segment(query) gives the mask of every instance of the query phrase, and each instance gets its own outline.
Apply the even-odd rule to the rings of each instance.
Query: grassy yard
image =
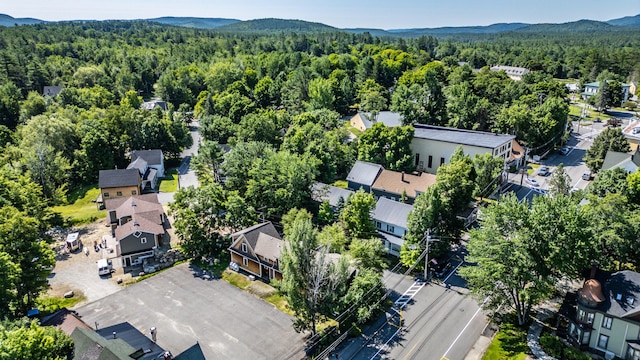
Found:
[[[526,359],[529,350],[526,339],[528,327],[522,328],[505,321],[502,325],[500,330],[493,340],[482,359],[485,360],[522,360]]]
[[[338,180],[334,182],[333,186],[344,189],[348,189],[348,182],[345,180]]]
[[[165,177],[161,179],[159,187],[159,191],[164,192],[176,192],[178,187],[178,176],[177,169],[171,169],[166,172]]]
[[[582,107],[577,105],[570,105],[570,110],[569,115],[579,117],[582,115],[586,115],[583,121],[587,121],[591,122],[599,118],[600,120],[605,121],[611,118],[611,116],[607,114],[599,112],[593,109],[587,109],[586,112],[583,112]]]
[[[99,194],[100,190],[95,185],[91,186],[85,186],[74,189],[67,195],[67,204],[53,207],[53,211],[60,213],[63,218],[71,224],[68,225],[76,225],[90,223],[100,218],[105,216],[104,212],[98,209],[95,201]]]
[[[72,298],[68,298],[48,297],[48,296],[38,298],[36,301],[36,306],[40,311],[41,315],[47,315],[51,314],[60,309],[65,308],[69,309],[81,302],[87,298],[82,294],[75,294]]]

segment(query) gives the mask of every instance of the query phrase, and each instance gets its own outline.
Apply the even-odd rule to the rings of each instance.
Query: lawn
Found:
[[[345,180],[337,180],[333,185],[333,186],[344,189],[348,189],[348,182]]]
[[[159,191],[164,192],[176,192],[178,187],[178,176],[177,169],[169,169],[166,174],[164,178],[161,179],[159,187]]]
[[[570,110],[569,115],[572,116],[579,117],[584,114],[585,116],[583,121],[593,121],[598,118],[604,121],[612,117],[607,114],[599,112],[593,109],[587,109],[586,112],[583,112],[582,107],[577,105],[570,105]]]
[[[95,201],[101,191],[94,185],[89,185],[76,188],[67,195],[67,204],[56,206],[51,209],[55,212],[59,212],[68,225],[76,225],[90,223],[105,216],[103,211],[99,210]]]
[[[483,357],[483,360],[523,360],[527,358],[527,354],[529,350],[526,339],[528,327],[524,328],[521,328],[508,322],[502,324],[499,332],[494,338]]]

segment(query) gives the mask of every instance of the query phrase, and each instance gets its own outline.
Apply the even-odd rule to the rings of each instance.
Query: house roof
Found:
[[[334,207],[338,205],[339,199],[342,198],[346,202],[347,198],[354,192],[348,189],[344,189],[322,183],[318,182],[312,186],[312,200],[319,202],[328,201],[329,205]]]
[[[155,234],[155,235],[165,233],[163,225],[156,223],[155,221],[149,220],[149,214],[132,214],[132,220],[122,225],[119,225],[115,230],[115,236],[117,240],[122,239],[131,234],[138,231]]]
[[[71,335],[76,328],[79,327],[85,329],[92,330],[90,326],[83,322],[80,318],[75,315],[75,311],[71,311],[66,308],[64,308],[57,311],[51,315],[42,319],[42,326],[54,326],[59,329],[66,333],[67,335]]]
[[[143,355],[140,359],[145,360],[156,359],[157,356],[164,353],[166,351],[130,324],[131,323],[125,322],[100,329],[95,332],[110,341],[112,340],[114,331],[116,334],[116,339],[121,339],[131,347],[136,350],[140,349],[143,350]]]
[[[413,207],[412,205],[402,203],[382,197],[379,197],[372,215],[372,219],[376,220],[401,227],[405,229],[407,228],[407,218]]]
[[[58,95],[64,88],[64,86],[44,86],[43,91],[43,96],[50,96],[52,97]]]
[[[274,237],[264,233],[260,233],[257,238],[255,246],[251,246],[254,250],[255,254],[259,255],[272,260],[279,259],[282,251],[282,246],[284,245],[284,241],[277,237]]]
[[[231,234],[231,237],[235,242],[239,237],[243,236],[255,252],[256,245],[258,241],[259,234],[265,234],[278,239],[282,239],[271,222],[266,222],[264,223],[258,224]]]
[[[373,185],[374,182],[383,168],[381,165],[371,163],[362,161],[356,161],[348,175],[347,180],[352,182],[369,186]]]
[[[496,72],[501,71],[505,71],[506,74],[510,76],[522,76],[530,72],[530,70],[526,68],[510,66],[498,65],[499,66],[494,66],[489,69]]]
[[[138,186],[140,181],[140,175],[138,169],[115,169],[111,170],[99,170],[99,186],[101,189],[108,188],[121,187],[134,186]]]
[[[606,313],[617,317],[625,317],[634,316],[640,309],[640,273],[627,270],[611,274],[604,284],[605,296],[607,300],[604,305],[604,309]]]
[[[159,99],[152,99],[152,100],[145,102],[144,101],[141,105],[141,109],[149,110],[153,110],[155,107],[159,107],[163,110],[165,111],[169,108],[166,102]]]
[[[107,339],[99,334],[89,329],[78,327],[71,334],[74,344],[74,358],[84,360],[132,360],[131,355],[137,350],[120,338],[112,339]]]
[[[140,157],[130,163],[127,167],[127,169],[137,169],[142,176],[145,173],[148,168],[148,163],[144,159]]]
[[[600,83],[601,82],[598,81],[594,82],[588,83],[583,86],[588,87],[593,87],[598,88],[600,87]],[[622,87],[629,87],[630,85],[625,83],[621,83]],[[609,82],[608,80],[607,82]]]
[[[602,166],[602,170],[606,170],[614,168],[622,168],[629,172],[635,172],[640,166],[640,153],[637,149],[633,154],[610,151],[608,151],[606,155]]]
[[[375,120],[370,112],[361,112],[353,116],[355,117],[359,117],[366,129],[371,128],[375,122],[379,122],[383,124],[388,127],[395,127],[402,126],[402,115],[396,112],[388,111],[381,111],[376,115]]]
[[[419,172],[416,174],[412,174],[399,172],[383,169],[372,185],[374,189],[396,194],[401,195],[404,191],[408,197],[415,198],[420,193],[424,192],[430,186],[436,183],[436,175]]]
[[[115,210],[127,202],[127,206],[131,206],[131,201],[136,202],[137,205],[141,205],[143,203],[147,203],[160,204],[156,193],[149,193],[151,194],[146,194],[134,196],[117,198],[107,199],[105,201],[105,208],[108,212],[110,210]]]
[[[157,165],[162,163],[163,155],[162,151],[158,149],[152,150],[135,150],[131,152],[131,158],[132,162],[140,158],[144,160],[149,164],[153,165]]]
[[[402,238],[389,234],[379,231],[377,232],[379,237],[384,239],[395,245],[402,246],[404,242],[404,240]]]
[[[419,124],[414,124],[414,138],[439,141],[457,144],[481,147],[493,149],[498,147],[514,139],[515,135],[499,134],[461,129]]]

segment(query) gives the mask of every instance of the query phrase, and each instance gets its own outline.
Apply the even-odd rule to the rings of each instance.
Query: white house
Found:
[[[524,75],[530,72],[530,70],[525,68],[520,67],[508,66],[498,65],[490,68],[490,70],[496,72],[503,71],[506,73],[508,77],[515,81],[520,81]]]
[[[381,238],[383,239],[385,247],[388,253],[399,257],[401,247],[404,241],[403,237],[407,232],[407,216],[414,207],[411,205],[395,201],[384,197],[379,197],[372,215],[372,219]]]
[[[584,92],[581,93],[583,100],[587,100],[591,97],[596,95],[599,91],[600,85],[600,81],[589,83],[584,85]],[[630,84],[622,83],[622,92],[623,97],[622,102],[626,102],[629,98],[630,90]]]
[[[448,163],[451,156],[458,146],[462,146],[464,153],[473,157],[477,154],[482,154],[489,153],[496,157],[502,158],[506,163],[509,159],[511,155],[512,140],[516,139],[514,135],[498,134],[469,130],[428,125],[416,124],[411,147],[417,170],[433,174],[436,174],[438,167],[443,164]]]

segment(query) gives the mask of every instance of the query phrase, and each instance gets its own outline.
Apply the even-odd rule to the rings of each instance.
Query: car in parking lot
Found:
[[[526,182],[532,186],[536,186],[535,187],[539,186],[539,184],[536,180],[531,178],[527,178],[526,181]]]
[[[560,153],[563,155],[568,155],[568,154],[570,151],[571,150],[567,147],[563,147],[562,149],[561,147]]]
[[[545,176],[549,175],[550,171],[548,167],[544,166],[541,166],[538,170],[537,174],[540,176]]]

